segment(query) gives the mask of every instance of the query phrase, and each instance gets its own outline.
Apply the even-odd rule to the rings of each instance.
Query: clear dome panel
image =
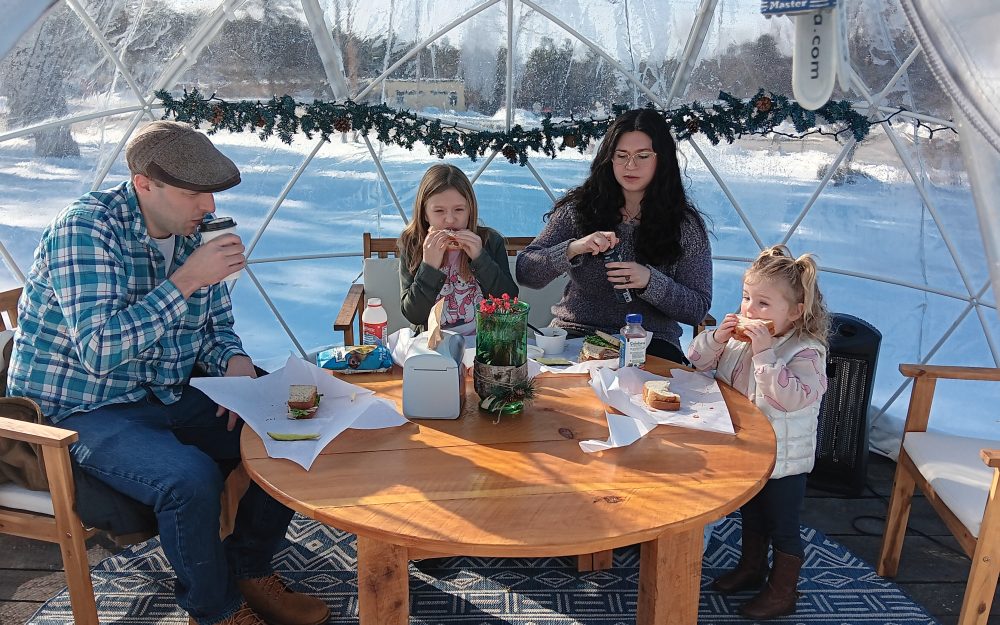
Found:
[[[696,3],[662,1],[638,3],[617,2],[597,3],[583,1],[543,0],[538,5],[594,44],[623,67],[659,98],[667,97],[692,23]],[[629,101],[635,104],[649,100],[611,64],[581,43],[577,36],[541,14],[528,14],[519,25],[519,49],[526,65],[526,81],[533,56],[536,66],[554,57],[573,61],[560,63],[566,70],[550,83],[565,86],[549,97],[586,96],[603,105]],[[593,108],[569,102],[571,110],[579,112]],[[582,81],[582,87],[573,88],[573,82]],[[566,107],[553,106],[553,111],[560,112]]]
[[[201,50],[196,62],[186,69],[170,90],[178,92],[182,89],[198,88],[206,97],[213,94],[223,99],[268,99],[273,96],[290,95],[297,99],[310,101],[315,98],[332,98],[332,92],[311,32],[300,4],[279,0],[249,0],[240,4],[232,19],[226,21],[208,46]]]
[[[0,240],[12,255],[21,271],[27,274],[42,231],[61,210],[89,191],[100,164],[112,157],[115,148],[133,118],[133,115],[99,118],[46,130],[70,135],[80,155],[55,158],[37,156],[36,139],[33,135],[26,135],[0,142],[0,186],[3,190],[3,196],[0,200]],[[128,172],[123,156],[113,164],[106,183],[101,188],[111,187],[127,180]],[[8,272],[3,271],[2,280],[14,280]],[[18,281],[2,283],[12,287],[20,285]]]
[[[343,344],[342,335],[333,332],[333,323],[351,283],[361,272],[360,257],[297,261],[251,265],[252,269],[274,305],[303,348],[309,352],[334,344]],[[248,276],[243,276],[237,281],[232,293],[235,315],[235,330],[243,339],[244,347],[255,361],[274,367],[282,366],[290,351],[298,355],[294,345]]]
[[[0,62],[0,128],[13,131],[51,121],[97,113],[110,109],[139,108],[138,98],[128,87],[75,13],[64,4],[59,4],[48,18],[35,25]],[[49,129],[35,135],[35,152],[38,156],[79,157],[80,149],[70,127],[61,129]]]
[[[352,94],[365,93],[365,101],[386,103],[394,107],[415,110],[429,109],[464,111],[468,109],[493,113],[502,101],[506,38],[506,19],[501,4],[476,12],[484,3],[469,5],[461,3],[433,3],[426,0],[414,0],[393,6],[367,7],[360,13],[355,9],[348,20],[346,10],[341,10],[341,27],[334,29],[336,39],[341,42],[345,57],[345,69]],[[457,23],[417,53],[411,54],[417,44],[456,21]],[[410,56],[382,82],[373,85],[374,80],[405,56]]]
[[[883,132],[879,128],[860,144],[854,154],[847,157],[789,240],[789,246],[795,254],[807,251],[817,253],[823,266],[888,278],[966,296],[957,268],[938,229],[898,155]]]
[[[873,94],[884,90],[891,79],[917,45],[902,8],[898,0],[848,0],[844,8],[847,12],[848,36],[851,63],[861,80]],[[913,111],[914,107],[908,75],[904,75],[889,91],[881,104],[895,107],[903,106]],[[918,77],[918,69],[911,65],[907,73],[913,72],[913,79]]]
[[[85,3],[85,9],[129,73],[143,97],[150,97],[152,87],[171,61],[186,44],[201,22],[209,15],[210,9],[206,3],[192,0],[171,1],[159,0],[150,1],[134,0],[91,0]],[[131,88],[110,59],[105,58],[100,69],[116,73],[110,92],[120,98],[133,96],[127,93]]]
[[[745,98],[753,96],[760,89],[780,94],[790,92],[792,59],[793,23],[784,17],[767,19],[760,14],[760,2],[748,0],[720,3],[716,10],[697,59],[691,61],[691,73],[684,93],[680,94],[686,100],[715,101],[720,91],[725,91],[736,97]],[[694,14],[693,7],[684,12]]]
[[[504,236],[533,236],[538,234],[543,226],[542,215],[551,209],[552,201],[528,168],[509,163],[499,153],[475,182],[479,212],[481,222],[497,230]]]

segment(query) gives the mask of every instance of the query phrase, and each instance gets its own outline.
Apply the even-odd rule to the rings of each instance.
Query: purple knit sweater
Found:
[[[633,291],[633,302],[617,303],[601,256],[583,254],[568,260],[567,249],[570,242],[589,233],[579,233],[572,210],[565,208],[552,215],[544,229],[525,250],[517,255],[516,274],[518,283],[529,288],[541,288],[563,273],[569,273],[570,280],[560,301],[552,307],[556,325],[587,334],[597,329],[611,333],[619,332],[628,313],[642,313],[644,329],[654,332],[654,337],[665,340],[680,348],[679,339],[682,332],[678,322],[694,325],[701,322],[710,307],[712,296],[712,264],[711,249],[703,223],[698,218],[686,219],[682,225],[681,242],[683,256],[673,265],[647,265],[651,272],[649,284],[641,291]],[[623,260],[635,260],[636,223],[621,223],[616,229]]]

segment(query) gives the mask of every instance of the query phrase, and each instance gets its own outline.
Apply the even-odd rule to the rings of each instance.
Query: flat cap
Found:
[[[148,124],[132,137],[126,146],[126,158],[129,169],[134,174],[139,173],[172,186],[194,191],[214,193],[228,189],[240,183],[240,174],[236,165],[216,148],[209,138],[186,123],[161,120]]]

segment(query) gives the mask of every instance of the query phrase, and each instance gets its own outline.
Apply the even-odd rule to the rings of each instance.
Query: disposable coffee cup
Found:
[[[231,217],[218,217],[204,221],[199,226],[203,244],[225,234],[235,233],[236,222]],[[231,283],[243,274],[241,269],[225,277],[223,281]]]

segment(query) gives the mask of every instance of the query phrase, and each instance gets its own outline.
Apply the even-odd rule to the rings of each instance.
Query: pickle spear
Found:
[[[294,433],[287,433],[267,432],[267,435],[273,439],[279,441],[292,441],[311,440],[315,440],[320,437],[320,433],[304,433],[300,434]]]

